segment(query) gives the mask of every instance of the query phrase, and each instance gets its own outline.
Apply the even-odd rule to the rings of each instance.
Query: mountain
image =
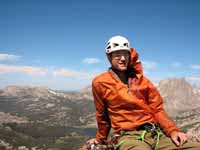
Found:
[[[78,92],[61,92],[42,87],[15,86],[8,86],[0,92],[0,110],[3,112],[15,114],[26,117],[34,121],[40,121],[53,124],[57,124],[65,126],[89,126],[94,121],[94,117],[91,118],[91,116],[94,116],[94,106],[91,95],[83,92],[82,93]]]
[[[32,149],[48,150],[52,149],[59,150],[64,150],[68,149],[73,150],[77,150],[89,137],[94,135],[96,131],[95,110],[91,95],[84,91],[80,92],[69,92],[57,91],[49,89],[45,87],[17,86],[9,86],[0,91],[0,149],[16,150],[21,149],[25,150]]]
[[[19,86],[11,85],[13,86],[8,86],[4,89],[0,91],[0,96],[15,97],[24,97],[29,96],[35,98],[44,98],[46,99],[57,96],[58,97],[71,100],[88,100],[92,100],[91,92],[82,90],[82,92],[68,92],[58,91],[52,90],[46,87],[41,87],[23,86]]]
[[[193,140],[198,141],[200,142],[200,92],[200,88],[192,85],[187,82],[184,78],[179,79],[175,78],[171,79],[169,79],[160,81],[157,87],[164,101],[164,106],[167,112],[180,128],[188,134],[192,136],[193,136]]]
[[[169,79],[160,81],[158,85],[158,89],[160,93],[164,100],[164,106],[168,113],[173,114],[182,111],[188,111],[192,109],[196,109],[200,107],[200,88],[193,86],[187,82],[184,78],[179,79],[173,78],[175,79]]]
[[[0,90],[0,147],[7,147],[7,149],[17,149],[25,147],[30,149],[32,148],[44,150],[52,149],[59,150],[65,149],[76,150],[90,137],[94,137],[96,130],[95,109],[90,85],[81,90],[76,92],[71,92],[57,91],[44,87],[18,86],[9,86],[4,89]],[[200,88],[190,84],[184,79],[174,79],[161,80],[157,87],[163,98],[165,108],[170,117],[171,117],[182,130],[193,136],[195,141],[200,141]]]

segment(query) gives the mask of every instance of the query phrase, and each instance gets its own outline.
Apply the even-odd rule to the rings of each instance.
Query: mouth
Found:
[[[120,66],[125,67],[126,65],[126,63],[119,63]]]

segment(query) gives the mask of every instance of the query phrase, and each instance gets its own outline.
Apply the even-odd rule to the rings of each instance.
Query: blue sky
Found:
[[[9,0],[5,1],[1,0],[0,3],[0,88],[10,85],[23,85],[44,86],[58,90],[74,90],[81,89],[90,84],[93,77],[106,70],[109,66],[105,53],[105,44],[109,38],[115,35],[122,35],[128,38],[132,46],[139,52],[140,56],[146,76],[156,83],[163,79],[175,77],[179,78],[184,77],[194,83],[200,83],[200,41],[200,2],[197,0],[145,0],[100,0],[102,1],[88,0],[83,1],[79,0]]]

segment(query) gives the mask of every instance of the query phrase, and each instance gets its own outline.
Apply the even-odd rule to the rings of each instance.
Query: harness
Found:
[[[124,131],[120,131],[118,134],[114,134],[112,138],[104,144],[92,144],[88,145],[88,150],[117,150],[121,144],[123,144],[126,140],[126,138],[122,140],[119,140],[121,136],[128,135],[128,132]],[[151,123],[146,123],[144,124],[138,128],[137,127],[137,131],[142,131],[142,133],[138,136],[135,138],[134,136],[134,139],[141,140],[141,141],[145,141],[145,137],[147,133],[151,133],[155,135],[156,137],[156,142],[154,147],[152,148],[155,150],[157,150],[157,147],[159,143],[160,139],[160,138],[163,134],[159,127],[155,124]]]
[[[145,141],[145,136],[147,133],[151,133],[155,135],[156,137],[156,142],[154,148],[154,150],[157,150],[157,147],[159,143],[160,139],[160,138],[163,134],[159,127],[155,124],[151,123],[146,123],[144,124],[137,129],[139,132],[139,130],[143,130],[141,134],[136,139],[138,140]],[[124,140],[119,141],[115,147],[116,150],[121,144],[123,144],[126,140],[126,139],[122,139]],[[125,134],[126,133],[122,134],[125,135]]]
[[[160,129],[156,124],[151,123],[147,123],[145,124],[140,127],[140,130],[144,130],[143,131],[141,135],[138,139],[139,140],[144,141],[145,139],[145,135],[149,132],[150,132],[156,135],[156,143],[154,147],[154,150],[156,150],[160,140],[160,138],[162,135],[163,134]]]

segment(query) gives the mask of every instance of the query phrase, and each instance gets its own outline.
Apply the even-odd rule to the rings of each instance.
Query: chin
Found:
[[[122,67],[118,68],[119,71],[123,72],[127,70],[127,67]]]

